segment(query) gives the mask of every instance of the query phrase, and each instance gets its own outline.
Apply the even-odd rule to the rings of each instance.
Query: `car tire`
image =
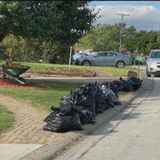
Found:
[[[151,73],[150,75],[147,71],[146,74],[146,76],[149,77],[151,77]]]
[[[119,68],[124,68],[125,64],[124,61],[119,61],[116,63],[116,67]]]
[[[82,65],[85,66],[91,66],[91,65],[90,61],[86,60],[84,61],[83,61]]]

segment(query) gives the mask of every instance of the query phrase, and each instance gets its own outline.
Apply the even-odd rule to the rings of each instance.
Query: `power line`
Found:
[[[121,16],[121,25],[120,36],[120,40],[119,44],[120,42],[119,46],[119,50],[121,53],[122,49],[122,35],[123,25],[124,17],[127,16],[131,16],[128,14],[120,13],[122,14],[118,13],[115,15]]]

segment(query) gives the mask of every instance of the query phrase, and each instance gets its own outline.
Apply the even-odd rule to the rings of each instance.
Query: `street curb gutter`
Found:
[[[153,88],[154,84],[154,80],[152,79],[144,79],[144,82],[142,87],[137,91],[133,92],[122,99],[121,100],[121,101],[123,105],[114,107],[107,110],[102,114],[98,114],[96,118],[97,122],[94,125],[92,124],[83,125],[83,131],[74,131],[72,135],[71,136],[64,139],[63,142],[56,142],[56,141],[49,144],[47,144],[30,153],[22,158],[20,159],[23,160],[51,160],[55,159],[57,155],[59,155],[65,150],[72,145],[85,138],[85,136],[90,134],[95,130],[101,126],[105,123],[106,123],[114,116],[118,113],[125,109],[137,96],[139,96],[147,90],[151,90]]]

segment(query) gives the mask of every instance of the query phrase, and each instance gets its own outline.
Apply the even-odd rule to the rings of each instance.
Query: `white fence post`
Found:
[[[69,68],[68,68],[70,72],[71,66],[72,54],[72,47],[71,45],[70,50],[69,63]]]

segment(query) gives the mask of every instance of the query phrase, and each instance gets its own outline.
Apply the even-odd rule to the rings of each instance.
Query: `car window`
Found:
[[[160,51],[152,51],[151,56],[151,58],[160,58]]]
[[[98,56],[107,56],[107,53],[105,52],[100,52],[102,53],[98,53]]]
[[[115,53],[111,52],[107,53],[110,55],[108,56],[115,57],[118,55]]]

